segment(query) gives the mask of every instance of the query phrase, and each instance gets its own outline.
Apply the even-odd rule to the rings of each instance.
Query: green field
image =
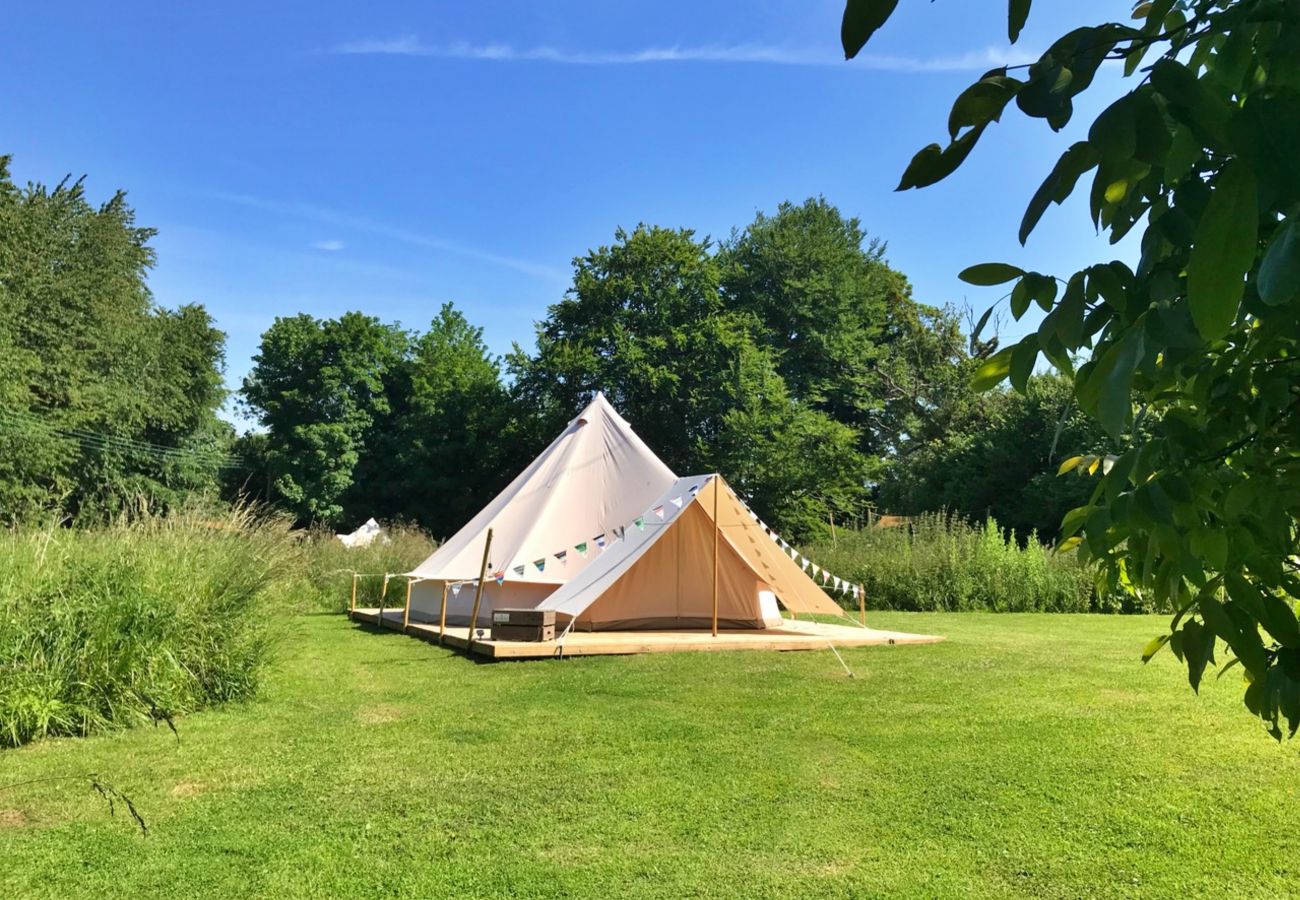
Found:
[[[1236,672],[1194,696],[1167,654],[1143,668],[1137,651],[1165,620],[1134,617],[878,613],[877,627],[946,634],[943,645],[844,650],[857,678],[849,680],[830,653],[685,654],[485,665],[403,636],[366,632],[331,614],[283,618],[280,657],[260,700],[181,717],[179,745],[165,727],[43,741],[0,753],[0,784],[94,771],[131,796],[150,825],[147,838],[79,783],[46,781],[0,790],[0,896],[636,896],[867,896],[892,892],[930,896],[1282,896],[1300,891],[1300,759],[1293,744],[1276,745],[1242,708]]]

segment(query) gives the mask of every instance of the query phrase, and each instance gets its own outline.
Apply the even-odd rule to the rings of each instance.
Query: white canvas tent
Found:
[[[350,548],[367,546],[382,534],[382,528],[374,518],[369,518],[365,523],[351,533],[334,535],[345,546]]]
[[[488,625],[493,609],[503,607],[533,607],[598,559],[597,538],[611,542],[614,531],[640,515],[676,478],[608,402],[601,392],[520,475],[459,531],[409,574],[418,579],[411,588],[410,620],[436,623],[439,619],[444,589],[447,585],[446,624],[468,625],[475,589],[471,581],[478,578],[488,529],[493,534],[478,623]],[[577,544],[590,545],[586,556],[576,551]],[[498,571],[505,576],[502,585],[493,577]]]
[[[781,625],[772,597],[793,612],[844,615],[844,611],[787,555],[718,475],[704,475],[676,480],[647,510],[643,528],[627,528],[624,539],[609,546],[602,555],[537,606],[555,610],[561,622],[582,631],[650,629],[759,628]]]

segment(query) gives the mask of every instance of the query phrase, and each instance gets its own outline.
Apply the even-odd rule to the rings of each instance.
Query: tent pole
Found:
[[[719,480],[715,473],[714,482],[713,513],[713,574],[712,597],[712,635],[717,638],[718,632],[718,567],[719,563],[718,554],[718,536],[720,528],[718,520],[718,495],[720,491]]]
[[[415,579],[409,576],[406,591],[405,606],[403,616],[403,633],[409,628],[409,615],[412,589]]]
[[[485,546],[481,564],[480,573],[469,623],[467,644],[466,648],[467,652],[471,652],[477,620],[488,564],[493,532],[490,527],[486,535]]]
[[[859,596],[860,618],[861,623],[864,627],[866,626],[865,615],[865,589],[864,585],[859,584]]]
[[[439,634],[439,646],[443,645],[445,632],[446,606],[447,596],[449,588],[449,583],[445,579],[442,591],[442,599],[440,611]]]
[[[377,624],[381,627],[383,626],[383,619],[385,608],[385,601],[389,578],[388,574],[385,573],[381,590],[381,594],[379,602],[379,608]]]
[[[350,616],[355,613],[356,606],[358,575],[356,572],[353,572],[352,583],[351,598],[349,610]]]

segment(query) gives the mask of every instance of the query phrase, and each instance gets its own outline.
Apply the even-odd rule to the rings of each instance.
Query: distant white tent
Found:
[[[478,623],[486,626],[495,607],[533,607],[598,559],[603,549],[614,542],[614,532],[645,511],[676,478],[609,403],[601,392],[536,459],[476,516],[408,575],[418,578],[411,590],[410,615],[411,621],[438,621],[445,584],[447,588],[447,624],[468,625],[488,529],[493,535]]]
[[[648,506],[641,527],[627,529],[624,537],[537,606],[557,611],[557,620],[581,630],[712,628],[715,608],[719,628],[761,628],[781,625],[774,599],[793,612],[844,616],[844,612],[780,546],[717,474],[680,478]]]
[[[366,522],[353,532],[346,534],[335,534],[336,538],[346,546],[351,548],[367,546],[383,533],[381,527],[374,518],[369,518]]]

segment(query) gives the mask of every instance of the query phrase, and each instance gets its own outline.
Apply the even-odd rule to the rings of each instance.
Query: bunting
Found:
[[[536,568],[538,572],[543,572],[545,567],[546,561],[544,557],[534,561],[533,564]]]
[[[493,577],[496,581],[499,587],[504,584],[505,578],[505,574],[504,570],[498,570],[497,572],[493,573]]]
[[[634,521],[635,527],[639,530],[644,530],[644,526],[645,522],[644,517],[638,516]]]
[[[665,509],[663,505],[658,505],[652,509],[653,514],[657,516],[661,521],[664,517]]]
[[[603,550],[606,544],[606,535],[602,533],[593,539],[598,549]]]
[[[683,504],[683,498],[680,496],[674,498],[670,501],[676,508],[680,509]]]
[[[588,545],[585,541],[581,543],[577,544],[574,548],[579,554],[581,556],[585,558],[588,549]]]
[[[563,550],[554,554],[555,559],[556,559],[563,565],[567,565],[567,550]]]
[[[525,564],[521,564],[512,568],[517,577],[523,577],[525,570]]]
[[[451,585],[451,590],[454,596],[458,596],[459,593],[463,585],[461,582],[456,582]]]

